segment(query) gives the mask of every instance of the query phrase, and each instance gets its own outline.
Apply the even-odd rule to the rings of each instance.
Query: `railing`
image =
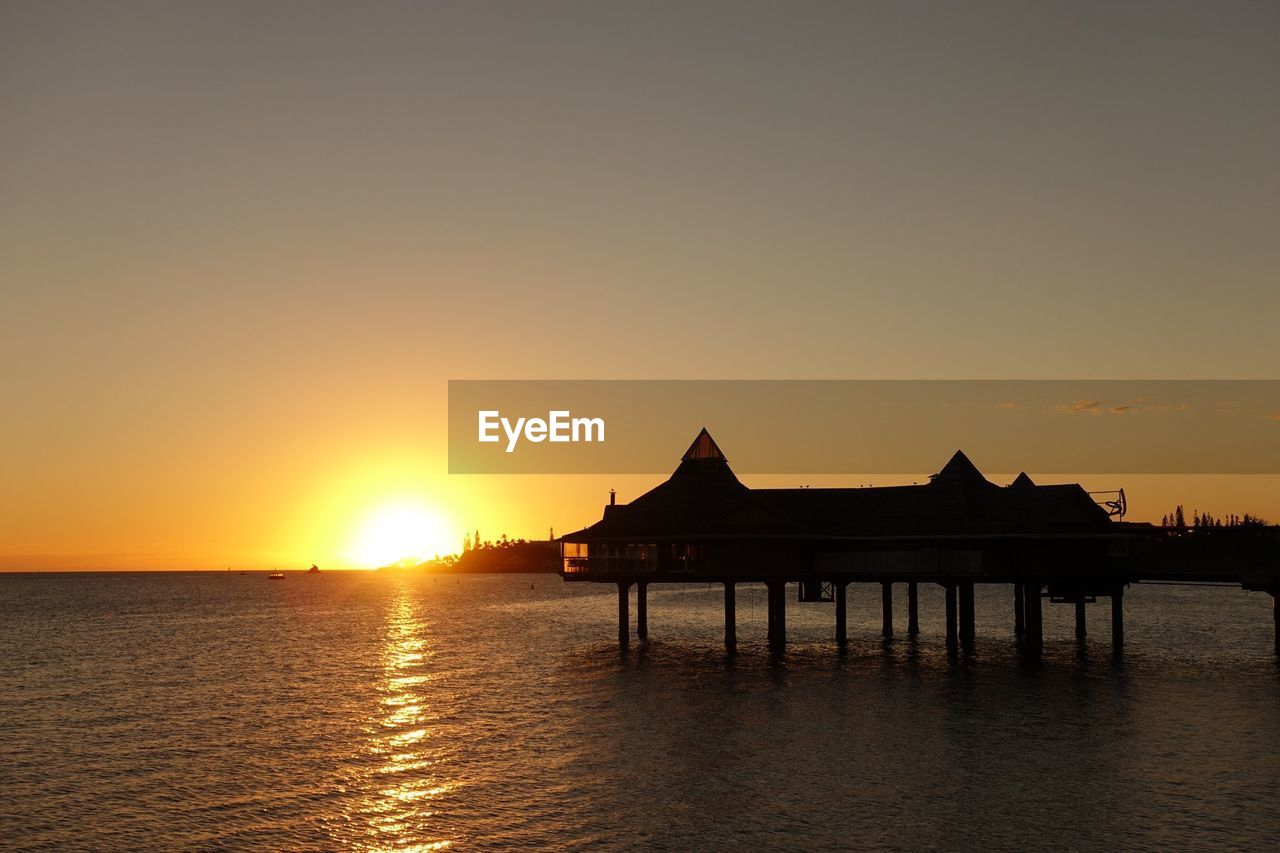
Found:
[[[701,557],[672,557],[666,569],[667,573],[678,574],[686,574],[695,573],[706,567],[707,561]]]
[[[607,556],[592,556],[586,557],[568,556],[563,558],[563,573],[570,574],[611,573],[632,574],[651,573],[656,570],[656,564],[650,559],[639,557]]]

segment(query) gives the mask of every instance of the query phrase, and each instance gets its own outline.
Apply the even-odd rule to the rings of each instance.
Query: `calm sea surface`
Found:
[[[614,588],[565,584],[556,576],[449,576],[336,572],[269,582],[263,574],[0,575],[0,846],[111,849],[495,849],[659,847],[669,849],[1274,849],[1280,834],[1280,672],[1272,648],[1270,600],[1265,595],[1218,588],[1136,587],[1126,599],[1128,642],[1123,664],[1111,661],[1106,602],[1090,608],[1090,638],[1082,653],[1072,639],[1071,606],[1046,606],[1047,649],[1042,666],[1019,665],[1011,638],[1010,589],[979,590],[977,659],[954,664],[944,655],[940,591],[922,590],[920,642],[879,639],[879,589],[852,587],[849,654],[840,656],[831,642],[833,606],[788,604],[790,644],[783,663],[764,654],[764,589],[739,589],[739,654],[730,661],[721,650],[721,590],[657,587],[650,591],[650,642],[620,656],[616,644]]]

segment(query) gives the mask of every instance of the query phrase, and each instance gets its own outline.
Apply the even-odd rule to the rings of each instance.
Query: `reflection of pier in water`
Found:
[[[1099,503],[1078,484],[1037,485],[1024,473],[1004,488],[992,483],[959,451],[927,485],[846,489],[749,489],[738,481],[718,447],[704,428],[669,479],[628,504],[610,504],[597,524],[562,537],[563,577],[566,581],[612,583],[618,586],[619,642],[630,641],[629,589],[636,586],[636,636],[647,639],[647,586],[651,583],[724,584],[725,644],[736,647],[736,584],[761,582],[767,587],[769,645],[777,653],[785,648],[787,587],[796,584],[799,603],[832,602],[835,606],[835,640],[845,646],[847,587],[854,582],[880,585],[884,636],[893,636],[893,585],[906,584],[909,636],[919,634],[918,584],[935,582],[945,590],[946,645],[951,653],[975,646],[975,583],[1012,585],[1013,629],[1027,655],[1037,657],[1043,649],[1043,601],[1074,604],[1076,637],[1084,640],[1086,607],[1101,598],[1110,600],[1112,644],[1118,654],[1124,641],[1123,594],[1129,584],[1143,581],[1230,584],[1272,595],[1276,649],[1280,654],[1280,532],[1261,526],[1176,530],[1123,521],[1123,491]]]

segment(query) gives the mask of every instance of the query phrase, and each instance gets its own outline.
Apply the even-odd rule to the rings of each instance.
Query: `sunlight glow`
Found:
[[[358,526],[348,552],[351,559],[365,568],[376,568],[404,561],[418,562],[453,551],[452,540],[440,515],[428,506],[416,503],[401,502],[382,506],[366,515]]]

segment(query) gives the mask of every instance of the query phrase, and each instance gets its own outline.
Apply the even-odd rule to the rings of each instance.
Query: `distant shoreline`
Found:
[[[558,574],[558,568],[521,568],[517,569],[485,568],[436,568],[423,564],[414,566],[390,566],[373,569],[345,568],[326,569],[314,574],[304,569],[284,570],[262,569],[225,570],[207,569],[59,569],[55,570],[11,569],[0,570],[0,576],[71,576],[140,575],[199,575],[218,576],[267,575],[275,571],[281,571],[290,576],[313,576],[319,574],[368,574],[399,571],[438,574]]]

